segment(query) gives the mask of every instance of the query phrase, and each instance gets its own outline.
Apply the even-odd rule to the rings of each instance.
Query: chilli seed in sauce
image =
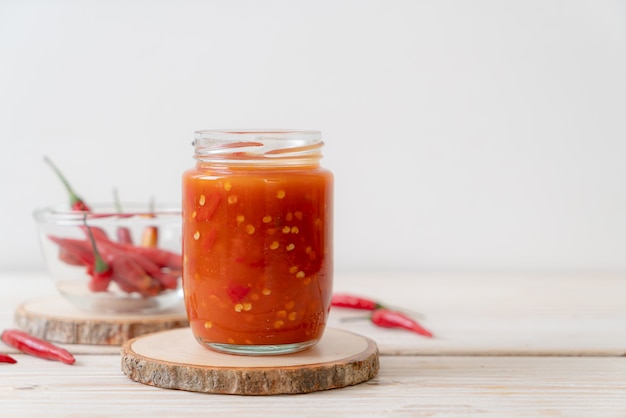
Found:
[[[261,345],[290,344],[319,339],[326,323],[332,289],[332,173],[321,168],[274,170],[238,169],[225,175],[196,167],[186,172],[183,178],[183,207],[184,287],[187,310],[193,332],[201,341],[224,344]]]

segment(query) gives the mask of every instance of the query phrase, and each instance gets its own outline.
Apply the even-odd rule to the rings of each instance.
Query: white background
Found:
[[[61,167],[79,193],[90,202],[110,201],[114,186],[125,201],[179,201],[181,172],[193,164],[191,142],[194,130],[213,128],[301,128],[322,130],[326,143],[324,164],[336,174],[336,267],[338,271],[591,272],[626,273],[626,4],[622,1],[421,0],[205,1],[62,1],[0,0],[0,270],[44,269],[31,213],[36,207],[65,201],[65,191],[41,158],[47,154]]]

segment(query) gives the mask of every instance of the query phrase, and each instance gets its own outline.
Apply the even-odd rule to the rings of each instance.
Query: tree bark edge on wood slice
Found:
[[[379,355],[376,343],[371,339],[343,330],[327,330],[318,345],[303,352],[280,356],[260,356],[252,357],[260,363],[271,357],[271,365],[266,366],[246,364],[250,357],[217,353],[201,346],[191,337],[172,338],[171,356],[162,352],[147,353],[145,349],[134,351],[133,346],[138,340],[150,338],[157,339],[165,334],[182,335],[183,329],[161,332],[136,338],[125,343],[122,348],[121,369],[131,380],[144,384],[163,388],[215,394],[258,395],[300,394],[345,387],[365,382],[375,377],[379,370]],[[360,339],[363,344],[356,350],[337,353],[336,358],[323,357],[318,363],[308,352],[315,353],[315,347],[329,344],[329,340],[346,337]],[[187,344],[196,344],[205,355],[201,361],[186,363],[175,353],[184,352]],[[297,364],[299,355],[308,356],[307,360],[301,364]],[[285,365],[280,365],[281,358],[289,359]],[[236,366],[237,358],[242,359],[242,366]],[[219,365],[222,359],[226,359],[225,365]]]
[[[128,341],[139,336],[165,330],[188,327],[188,319],[184,313],[173,313],[162,315],[134,315],[130,316],[120,315],[100,315],[89,313],[84,313],[77,309],[65,305],[65,301],[59,301],[49,298],[24,302],[16,308],[14,315],[14,322],[17,327],[35,336],[52,342],[72,344],[104,345],[119,346]]]

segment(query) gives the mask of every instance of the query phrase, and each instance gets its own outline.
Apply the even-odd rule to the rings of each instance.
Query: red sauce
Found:
[[[203,342],[244,345],[269,345],[298,343],[319,340],[326,324],[332,290],[332,173],[316,166],[312,167],[252,169],[241,168],[218,172],[200,167],[187,171],[183,178],[183,282],[187,312],[194,335]]]

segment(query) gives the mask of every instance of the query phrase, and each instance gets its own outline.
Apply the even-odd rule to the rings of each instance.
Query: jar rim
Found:
[[[149,221],[152,217],[174,216],[178,217],[182,212],[180,204],[169,202],[156,202],[153,207],[147,207],[145,203],[133,202],[123,202],[124,211],[121,214],[114,203],[103,203],[97,202],[90,204],[91,212],[73,210],[67,203],[51,205],[36,208],[32,214],[36,221],[42,223],[59,223],[68,222],[74,224],[82,224],[85,220],[108,219],[144,218]]]
[[[252,161],[256,164],[273,162],[273,164],[279,162],[293,164],[301,164],[303,160],[319,160],[321,156],[321,149],[324,145],[321,135],[321,131],[315,130],[281,129],[211,129],[196,131],[194,137],[195,158],[201,161],[231,161],[236,160],[238,164]]]
[[[309,133],[319,134],[322,132],[318,130],[300,129],[286,129],[282,128],[276,129],[257,128],[253,129],[247,128],[240,129],[236,128],[234,129],[207,129],[194,131],[197,133],[204,133],[227,134],[269,134],[273,133],[278,134],[311,134]]]

